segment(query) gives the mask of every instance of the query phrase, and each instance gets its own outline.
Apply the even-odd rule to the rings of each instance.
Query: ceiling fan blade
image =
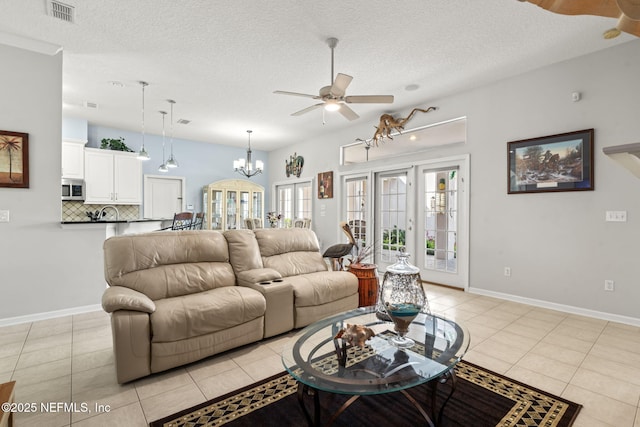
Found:
[[[528,2],[555,13],[569,15],[591,15],[618,18],[621,12],[615,0],[532,0],[527,0]]]
[[[319,96],[315,95],[305,94],[295,92],[283,91],[282,91],[277,90],[272,93],[276,94],[289,95],[294,96],[305,97],[315,99],[319,99]]]
[[[362,95],[358,96],[348,96],[344,98],[344,101],[348,103],[393,103],[394,99],[394,95]]]
[[[348,106],[345,104],[341,104],[340,107],[339,112],[347,119],[351,121],[355,120],[359,118],[359,115]]]
[[[347,88],[352,81],[353,77],[342,73],[338,73],[335,78],[333,84],[330,89],[330,94],[335,97],[340,97],[344,96]]]
[[[633,35],[640,37],[640,21],[630,19],[625,16],[621,16],[618,23],[617,28],[620,30]]]
[[[324,105],[324,101],[323,103],[319,103],[314,105],[298,111],[291,114],[293,116],[299,116],[303,114],[307,113],[316,109]]]
[[[622,12],[627,17],[634,21],[640,21],[640,3],[636,0],[617,0],[616,2],[618,7]]]

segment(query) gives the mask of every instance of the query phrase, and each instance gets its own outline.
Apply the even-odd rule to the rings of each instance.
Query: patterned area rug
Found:
[[[462,360],[456,367],[457,387],[444,411],[441,426],[448,427],[529,427],[533,426],[556,427],[567,427],[572,425],[580,409],[579,405],[508,378]],[[307,424],[297,399],[297,383],[288,373],[282,373],[244,388],[151,423],[151,427],[184,427],[224,426],[228,427],[279,426],[303,426]],[[334,426],[399,426],[424,425],[425,421],[416,409],[400,392],[373,396],[362,396],[336,419]],[[322,419],[325,423],[337,409],[347,400],[349,396],[321,392]],[[423,385],[410,389],[409,393],[419,402],[429,402],[429,388]],[[438,406],[450,390],[449,382],[438,387]]]

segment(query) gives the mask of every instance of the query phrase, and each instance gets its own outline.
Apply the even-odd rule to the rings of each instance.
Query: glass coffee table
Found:
[[[411,324],[407,335],[417,343],[412,348],[396,348],[389,340],[395,335],[393,322],[378,319],[376,315],[376,307],[372,306],[359,308],[323,319],[310,325],[296,334],[283,352],[282,359],[285,368],[298,382],[298,400],[309,425],[320,425],[321,417],[320,392],[352,395],[331,417],[326,425],[332,424],[339,415],[361,396],[400,392],[417,408],[430,426],[434,426],[440,419],[444,408],[455,389],[456,381],[454,367],[467,351],[469,344],[469,335],[465,327],[458,322],[435,315],[419,314]],[[338,354],[343,348],[340,340],[333,340],[337,333],[348,324],[358,324],[373,329],[376,335],[367,340],[365,347],[351,346],[346,349],[346,362],[342,364]],[[431,397],[430,414],[405,390],[425,383],[429,384]],[[452,384],[451,391],[443,402],[440,408],[436,408],[437,385],[450,380]],[[313,418],[308,410],[305,401],[306,396],[313,396]]]

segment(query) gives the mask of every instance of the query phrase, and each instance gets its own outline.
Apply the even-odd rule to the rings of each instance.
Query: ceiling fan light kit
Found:
[[[334,51],[339,39],[331,37],[326,41],[331,51],[331,84],[320,89],[318,95],[305,94],[296,92],[281,91],[279,90],[273,92],[276,94],[304,97],[323,101],[311,106],[295,112],[290,115],[295,116],[300,116],[323,106],[326,111],[337,111],[350,121],[359,118],[358,114],[350,108],[347,104],[358,103],[392,103],[394,99],[393,95],[373,95],[351,96],[345,96],[346,90],[354,78],[350,75],[339,73],[334,77]]]

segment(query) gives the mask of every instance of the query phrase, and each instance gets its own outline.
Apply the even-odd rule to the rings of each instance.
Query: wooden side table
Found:
[[[14,393],[15,381],[11,381],[11,382],[0,384],[0,404],[5,403],[14,403]],[[0,407],[0,427],[13,427],[13,412],[4,412]]]
[[[355,275],[358,279],[359,285],[359,307],[376,305],[378,294],[378,285],[377,265],[373,264],[351,264],[349,267],[349,271]]]

